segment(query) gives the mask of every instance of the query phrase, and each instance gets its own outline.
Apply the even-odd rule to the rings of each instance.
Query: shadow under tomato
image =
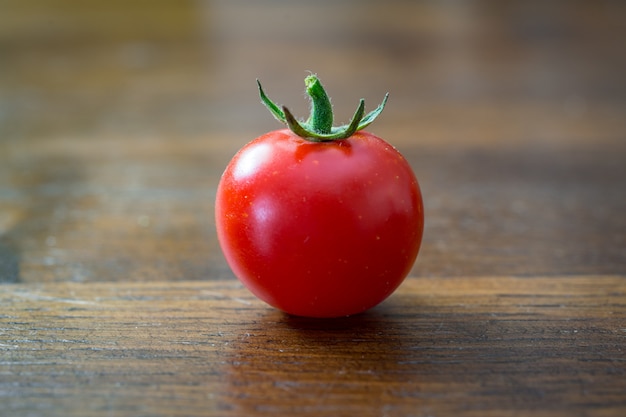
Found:
[[[385,319],[378,310],[373,309],[365,312],[350,316],[331,318],[313,318],[297,316],[283,313],[278,313],[282,316],[278,320],[291,329],[304,332],[317,332],[330,331],[349,332],[355,329],[369,328],[374,327]]]

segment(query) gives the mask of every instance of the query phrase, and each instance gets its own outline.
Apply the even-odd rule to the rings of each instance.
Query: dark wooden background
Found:
[[[626,1],[297,1],[269,0],[159,1],[2,0],[0,8],[0,416],[297,416],[626,416],[626,66]],[[255,79],[259,78],[270,96],[303,117],[308,112],[302,82],[309,70],[318,74],[331,95],[338,119],[346,122],[362,96],[371,109],[389,91],[389,105],[369,130],[390,141],[408,158],[420,182],[425,200],[426,225],[422,249],[411,275],[390,299],[364,315],[333,321],[312,321],[285,316],[256,300],[234,279],[218,248],[213,217],[214,194],[221,172],[236,150],[260,134],[280,127],[258,101]]]

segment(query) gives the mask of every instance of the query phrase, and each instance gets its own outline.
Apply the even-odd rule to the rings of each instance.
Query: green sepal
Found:
[[[277,120],[282,123],[287,123],[285,115],[283,111],[267,97],[263,89],[259,80],[257,78],[257,81],[260,97],[263,103]]]
[[[383,100],[379,106],[364,117],[360,121],[358,125],[357,131],[363,129],[371,124],[378,116],[383,110],[389,97],[389,93],[386,93]]]
[[[315,132],[304,126],[302,123],[298,122],[289,110],[283,106],[283,111],[286,117],[288,128],[301,137],[311,141],[318,142],[340,140],[346,139],[354,134],[358,130],[359,122],[363,117],[364,109],[364,100],[361,98],[359,106],[356,111],[350,124],[339,127],[335,127],[331,128],[331,133],[326,134]]]

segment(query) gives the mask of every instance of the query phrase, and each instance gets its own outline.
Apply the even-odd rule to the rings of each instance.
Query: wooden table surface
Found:
[[[625,416],[626,405],[626,1],[534,1],[418,2],[396,0],[291,2],[274,0],[155,1],[0,1],[0,416],[527,416]],[[387,139],[408,158],[420,182],[425,200],[426,224],[422,249],[411,274],[394,295],[368,313],[338,320],[311,320],[287,316],[258,301],[233,277],[217,245],[213,212],[216,185],[227,162],[240,147],[262,133],[280,127],[258,101],[255,78],[261,79],[269,95],[304,117],[307,110],[302,81],[309,70],[317,73],[328,89],[339,119],[348,119],[361,96],[372,109],[389,90],[389,105],[369,130]]]

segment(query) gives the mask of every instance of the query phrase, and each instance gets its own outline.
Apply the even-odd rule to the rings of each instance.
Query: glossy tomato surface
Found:
[[[286,129],[271,132],[256,139],[241,149],[226,168],[218,187],[216,202],[216,222],[219,241],[226,259],[236,276],[259,298],[271,305],[290,314],[311,317],[334,317],[350,315],[365,311],[387,298],[401,283],[410,271],[419,251],[424,221],[422,197],[416,177],[404,157],[388,143],[369,133],[360,130],[346,140],[326,142],[309,142]]]

